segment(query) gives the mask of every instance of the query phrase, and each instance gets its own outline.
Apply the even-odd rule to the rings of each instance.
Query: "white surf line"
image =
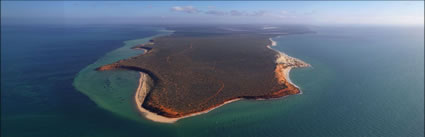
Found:
[[[302,90],[295,84],[291,81],[290,76],[290,72],[294,66],[297,67],[310,67],[311,65],[301,60],[290,56],[286,54],[285,53],[274,49],[269,46],[267,46],[268,48],[278,52],[277,58],[276,61],[277,64],[283,64],[286,66],[285,68],[281,70],[285,76],[285,80],[286,78],[287,82],[293,85],[300,90],[300,93],[298,94],[302,94]],[[276,46],[277,44],[278,43],[271,38],[268,39],[271,41],[271,46]]]

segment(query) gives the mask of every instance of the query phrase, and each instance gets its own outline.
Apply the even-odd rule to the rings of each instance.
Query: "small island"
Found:
[[[289,56],[270,47],[277,44],[271,38],[282,35],[286,35],[306,33],[312,33],[308,29],[297,26],[273,27],[253,26],[175,26],[167,29],[176,31],[171,35],[154,38],[147,43],[136,46],[134,49],[147,50],[144,54],[99,67],[95,70],[102,71],[120,69],[140,72],[139,86],[135,93],[135,103],[139,111],[148,119],[159,122],[172,123],[179,119],[204,113],[227,103],[241,99],[263,99],[276,98],[301,93],[300,89],[289,80],[289,71],[293,68],[311,66],[298,59]]]

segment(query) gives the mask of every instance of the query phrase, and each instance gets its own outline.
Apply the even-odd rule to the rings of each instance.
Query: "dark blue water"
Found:
[[[262,101],[240,101],[226,105],[206,114],[181,120],[174,124],[160,124],[148,121],[141,122],[128,119],[103,109],[73,87],[73,81],[78,72],[106,54],[124,45],[123,41],[143,38],[158,34],[157,28],[132,25],[107,25],[67,26],[60,25],[56,26],[2,26],[1,57],[1,136],[12,137],[38,136],[43,137],[52,136],[91,136],[131,137],[142,136],[195,136],[204,137],[211,136],[276,137],[280,136],[325,137],[333,136],[350,137],[364,136],[373,137],[401,137],[424,137],[424,27],[319,27],[311,28],[318,33],[311,34],[283,36],[273,39],[279,43],[275,48],[311,64],[313,68],[297,69],[291,70],[291,80],[303,90],[303,94],[274,100]]]
[[[109,135],[116,136],[121,135],[125,136],[127,134],[119,132],[120,125],[131,125],[132,121],[126,121],[98,107],[87,97],[74,89],[72,83],[74,78],[79,71],[99,58],[108,52],[122,46],[125,40],[147,37],[157,33],[157,28],[129,25],[87,25],[83,26],[73,25],[39,26],[2,26],[1,31],[1,126],[1,136],[64,136]],[[131,126],[127,126],[125,130],[136,131],[131,129]],[[138,129],[143,131],[143,127]]]

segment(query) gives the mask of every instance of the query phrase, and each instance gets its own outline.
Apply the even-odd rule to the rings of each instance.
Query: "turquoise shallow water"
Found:
[[[266,137],[289,136],[324,136],[342,136],[347,137],[368,136],[411,137],[424,136],[424,50],[423,27],[312,27],[318,33],[284,36],[273,38],[279,44],[274,48],[307,62],[314,67],[291,70],[291,80],[302,89],[303,94],[272,100],[258,101],[244,100],[225,105],[206,114],[181,120],[174,124],[162,124],[143,119],[134,109],[131,98],[137,85],[138,73],[129,71],[95,72],[91,69],[103,64],[142,53],[141,51],[128,49],[131,45],[145,42],[151,36],[162,34],[158,29],[144,26],[130,26],[109,31],[111,26],[102,26],[91,30],[92,26],[84,27],[74,27],[56,32],[54,28],[32,27],[49,31],[40,35],[36,29],[33,33],[19,33],[23,30],[10,29],[5,32],[2,25],[2,74],[8,73],[10,75],[2,75],[2,136],[118,136],[122,137],[145,136],[197,136],[201,137],[216,136]],[[93,42],[85,42],[81,37],[67,38],[67,41],[82,42],[73,47],[61,44],[66,39],[59,39],[51,46],[35,42],[30,51],[14,49],[13,45],[21,44],[16,39],[37,36],[34,41],[41,38],[83,30],[91,32]],[[42,73],[21,74],[27,64],[35,63],[34,58],[60,58],[68,62],[75,60],[73,65],[49,70],[49,65],[65,65],[61,62],[37,60],[40,65],[33,71]],[[101,45],[106,45],[103,40],[117,37],[122,36],[113,40],[115,44],[96,50]],[[34,50],[38,52],[29,54],[29,58],[18,58],[15,54],[24,54]],[[48,51],[63,52],[60,54],[39,54]],[[130,33],[127,32],[137,27],[141,30]],[[94,48],[86,45],[102,43]],[[83,54],[87,50],[95,54]],[[70,48],[73,52],[66,54]],[[78,90],[72,89],[73,84]]]
[[[293,70],[292,80],[303,88],[304,94],[298,97],[306,106],[299,106],[303,109],[296,118],[287,121],[297,121],[297,127],[315,127],[307,129],[316,136],[423,136],[424,108],[423,100],[424,94],[424,49],[423,28],[354,27],[324,27],[316,28],[317,34],[285,36],[278,40],[281,50],[312,64],[313,68],[307,71],[299,70]],[[313,134],[300,132],[294,134],[310,136]],[[302,113],[309,109],[309,113]]]
[[[130,49],[133,47],[143,43],[147,43],[152,38],[171,34],[172,33],[164,30],[159,30],[157,35],[150,37],[140,39],[132,40],[125,41],[123,47],[114,50],[108,53],[94,63],[88,66],[78,73],[74,81],[74,85],[76,89],[80,91],[101,107],[114,113],[129,119],[136,120],[141,120],[140,115],[135,108],[134,101],[134,93],[137,88],[140,76],[138,72],[132,71],[104,71],[100,72],[95,70],[97,68],[104,65],[113,63],[120,60],[143,54],[143,50],[138,50]]]

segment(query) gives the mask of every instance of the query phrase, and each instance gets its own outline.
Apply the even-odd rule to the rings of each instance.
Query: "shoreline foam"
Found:
[[[150,90],[153,85],[154,87],[152,80],[147,73],[139,72],[140,74],[139,85],[136,91],[134,98],[137,106],[136,106],[139,111],[144,117],[148,119],[156,122],[167,123],[174,123],[179,120],[185,118],[199,115],[207,113],[226,104],[227,104],[240,100],[244,99],[242,98],[238,98],[229,100],[219,105],[215,106],[203,111],[194,113],[184,116],[176,118],[171,118],[159,115],[146,109],[142,107],[142,105],[146,96]],[[293,84],[289,77],[289,73],[292,68],[297,67],[309,67],[310,65],[298,59],[291,57],[284,53],[277,50],[271,48],[270,46],[275,46],[278,44],[270,38],[271,44],[272,45],[267,45],[268,48],[277,52],[276,65],[287,65],[282,69],[280,70],[284,76],[284,80],[296,88],[300,91],[298,94],[302,94],[302,93],[300,89],[297,85]],[[265,99],[259,98],[256,100],[263,100]],[[297,64],[301,64],[302,65],[297,65]]]

